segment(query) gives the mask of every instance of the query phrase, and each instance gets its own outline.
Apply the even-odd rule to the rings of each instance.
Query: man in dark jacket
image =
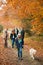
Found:
[[[14,46],[16,35],[14,30],[13,30],[10,36],[10,38],[12,42],[12,48],[14,48]]]
[[[24,44],[24,39],[25,33],[24,29],[21,30],[22,42],[22,47]]]
[[[16,34],[16,36],[17,36],[19,32],[18,28],[15,28],[14,30]]]

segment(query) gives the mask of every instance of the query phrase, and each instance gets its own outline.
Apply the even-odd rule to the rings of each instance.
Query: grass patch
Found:
[[[38,50],[42,50],[43,48],[43,37],[37,36],[31,36],[33,37],[29,37],[25,38],[25,44],[29,46],[30,47],[34,48]]]
[[[34,41],[38,41],[39,42],[43,41],[43,36],[31,36],[33,37],[29,37]]]
[[[1,35],[2,35],[2,31],[0,34]]]

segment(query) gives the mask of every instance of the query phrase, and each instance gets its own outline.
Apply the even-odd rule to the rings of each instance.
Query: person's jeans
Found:
[[[12,48],[14,48],[14,45],[15,39],[12,39]]]
[[[21,60],[22,56],[22,47],[18,48],[18,56]]]

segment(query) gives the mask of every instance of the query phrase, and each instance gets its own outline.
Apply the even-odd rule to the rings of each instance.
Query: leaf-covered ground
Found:
[[[36,59],[35,60],[33,60],[30,58],[30,55],[29,55],[29,47],[31,46],[29,45],[29,47],[28,47],[28,45],[24,45],[24,49],[23,49],[23,60],[22,61],[18,60],[18,57],[17,57],[17,49],[16,48],[12,48],[10,43],[8,44],[8,48],[4,48],[4,43],[3,43],[3,40],[0,38],[0,65],[43,65],[43,53],[39,55],[39,54],[36,54]],[[30,39],[29,42],[31,42],[30,44],[33,43],[34,46],[34,44],[37,45],[37,43],[34,42],[34,41],[32,42]],[[41,53],[42,50],[40,52]],[[38,53],[39,53],[39,50]],[[26,42],[26,41],[25,41]],[[33,43],[34,42],[34,43]]]

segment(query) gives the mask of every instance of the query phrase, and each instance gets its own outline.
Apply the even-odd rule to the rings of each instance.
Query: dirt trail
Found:
[[[38,60],[32,60],[29,55],[29,52],[26,48],[26,51],[24,47],[23,52],[23,60],[22,61],[18,60],[17,53],[17,49],[15,48],[11,48],[11,44],[9,44],[8,48],[4,48],[4,47],[3,43],[0,43],[0,65],[43,65],[42,61],[37,59]]]

